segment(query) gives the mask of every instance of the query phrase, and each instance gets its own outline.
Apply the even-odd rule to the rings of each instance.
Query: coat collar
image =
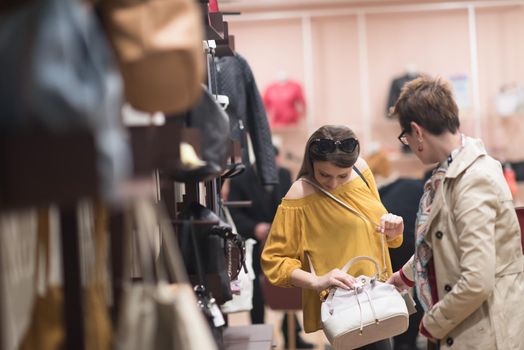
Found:
[[[459,154],[454,158],[446,172],[445,179],[436,192],[432,205],[430,216],[427,220],[431,223],[435,221],[433,219],[437,214],[445,203],[444,189],[447,185],[446,179],[450,179],[455,178],[461,174],[478,158],[487,154],[483,144],[481,140],[467,137],[465,145]]]
[[[466,137],[465,145],[461,152],[454,158],[446,172],[445,178],[455,178],[465,171],[477,158],[487,155],[486,151],[482,142],[480,139],[475,139],[468,137]]]

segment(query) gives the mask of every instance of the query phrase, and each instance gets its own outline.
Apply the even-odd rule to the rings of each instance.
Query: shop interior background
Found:
[[[337,1],[301,0],[273,1],[240,0],[236,1],[220,1],[221,11],[240,11],[241,15],[226,16],[235,37],[235,49],[249,61],[261,92],[283,73],[303,86],[307,106],[304,118],[295,126],[275,127],[272,131],[286,155],[285,164],[296,173],[299,167],[305,141],[310,133],[323,124],[345,124],[353,128],[361,140],[363,156],[380,149],[386,152],[392,164],[392,169],[402,175],[419,177],[425,171],[413,154],[402,154],[397,137],[400,131],[396,121],[387,118],[387,100],[392,80],[409,71],[443,76],[451,81],[460,110],[461,130],[468,135],[481,138],[491,154],[502,162],[519,162],[524,160],[523,120],[524,116],[522,91],[524,82],[524,1]],[[516,202],[524,202],[524,186],[520,182]]]

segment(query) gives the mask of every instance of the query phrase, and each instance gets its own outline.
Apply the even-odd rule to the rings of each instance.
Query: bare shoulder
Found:
[[[365,160],[361,157],[359,157],[356,162],[354,166],[360,171],[363,172],[368,169],[369,169],[369,166]]]
[[[315,193],[315,191],[314,187],[310,184],[306,182],[301,180],[298,180],[294,182],[284,198],[287,199],[300,199],[305,197],[311,194]]]

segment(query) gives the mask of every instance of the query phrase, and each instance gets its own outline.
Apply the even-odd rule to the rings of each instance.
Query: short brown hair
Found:
[[[337,148],[333,153],[322,153],[317,149],[317,145],[313,142],[317,139],[328,139],[339,140],[339,141],[350,138],[357,138],[354,132],[349,127],[338,125],[326,125],[321,127],[312,134],[306,143],[304,155],[301,168],[296,179],[303,177],[313,177],[313,161],[327,161],[338,167],[345,168],[352,167],[356,162],[359,156],[360,146],[358,143],[353,152],[349,153],[344,152]]]
[[[441,78],[432,78],[428,76],[423,76],[407,83],[403,87],[400,95],[392,111],[392,116],[398,118],[403,131],[407,132],[411,132],[411,121],[415,122],[430,132],[435,135],[441,135],[445,130],[455,134],[461,125],[458,116],[458,107],[454,100],[451,88],[447,82]]]

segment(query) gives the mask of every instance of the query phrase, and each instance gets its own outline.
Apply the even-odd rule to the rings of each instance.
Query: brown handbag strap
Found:
[[[94,203],[94,215],[95,233],[94,237],[95,245],[95,269],[92,280],[96,285],[104,285],[104,274],[107,257],[108,239],[107,241],[108,229],[108,211],[101,201],[97,200]]]

